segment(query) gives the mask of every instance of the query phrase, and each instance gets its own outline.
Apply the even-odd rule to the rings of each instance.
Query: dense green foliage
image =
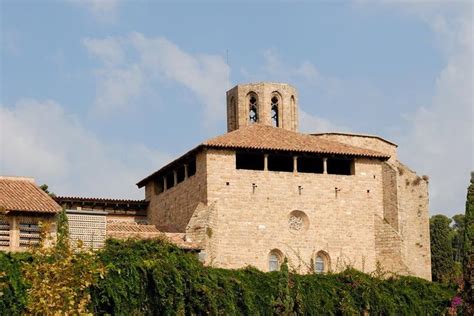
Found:
[[[464,297],[466,301],[466,314],[474,314],[474,250],[473,246],[474,240],[474,172],[471,176],[471,183],[468,189],[467,195],[465,215],[464,243],[463,252],[464,287],[465,291]]]
[[[160,240],[137,241],[133,240],[123,241],[109,240],[105,248],[98,253],[98,259],[107,269],[107,273],[90,288],[92,299],[90,310],[97,314],[140,315],[210,314],[241,315],[283,315],[296,314],[305,315],[358,314],[364,310],[374,315],[410,314],[435,315],[444,313],[456,291],[450,287],[412,277],[393,277],[386,279],[381,279],[353,270],[348,270],[338,274],[316,275],[299,275],[288,272],[288,267],[284,264],[280,272],[264,273],[253,268],[230,270],[203,267],[194,254],[186,253],[172,245]],[[0,309],[14,315],[24,310],[27,290],[20,273],[22,263],[29,258],[19,258],[10,254],[0,253],[0,268],[7,267],[6,290],[0,300]]]
[[[451,219],[443,215],[436,215],[430,218],[431,255],[432,269],[432,277],[434,281],[447,283],[452,279],[455,271],[454,266],[452,240],[450,222],[451,224]]]
[[[4,311],[8,311],[8,314],[17,315],[21,314],[24,310],[27,302],[27,289],[28,287],[25,280],[22,275],[22,264],[31,261],[31,257],[28,253],[6,254],[0,251],[0,315],[4,315]]]
[[[452,217],[451,233],[451,237],[453,250],[453,260],[461,266],[463,261],[464,236],[465,232],[465,216],[462,214],[457,214]]]

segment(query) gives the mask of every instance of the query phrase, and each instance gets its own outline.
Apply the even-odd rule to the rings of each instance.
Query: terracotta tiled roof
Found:
[[[184,233],[164,233],[159,231],[154,225],[140,224],[132,222],[107,222],[107,237],[122,239],[129,238],[133,238],[146,239],[163,237],[170,241],[173,244],[182,249],[191,250],[199,250],[200,248],[198,245],[192,242],[186,241]]]
[[[0,207],[8,211],[36,212],[47,213],[58,213],[62,208],[46,193],[37,186],[32,178],[16,177],[4,177],[0,176]]]
[[[254,124],[233,131],[206,141],[188,152],[179,158],[174,160],[138,182],[137,185],[140,189],[152,178],[156,176],[162,171],[173,165],[178,161],[190,156],[204,147],[228,149],[246,149],[269,150],[307,153],[332,154],[359,157],[364,157],[384,159],[389,159],[390,155],[375,151],[352,146],[337,142],[315,137],[310,134],[304,134],[270,126],[259,124]]]
[[[282,151],[347,155],[387,159],[391,156],[375,151],[356,147],[311,136],[312,135],[299,133],[280,128],[273,127],[259,124],[255,124],[250,126],[241,128],[231,132],[204,142],[203,145],[208,147],[229,148],[277,150]]]
[[[169,241],[177,246],[182,249],[194,250],[198,250],[202,249],[200,246],[193,242],[187,241],[186,238],[186,234],[184,233],[164,233],[166,237],[167,237]]]
[[[115,222],[113,223],[107,223],[107,233],[111,232],[130,233],[155,233],[160,234],[160,232],[154,225],[144,224],[130,223],[126,222],[122,223]]]
[[[78,202],[89,202],[108,203],[112,203],[125,204],[129,203],[138,204],[148,204],[148,202],[144,200],[121,199],[109,198],[84,197],[83,197],[61,196],[55,196],[54,199],[58,202],[67,202],[71,201]]]

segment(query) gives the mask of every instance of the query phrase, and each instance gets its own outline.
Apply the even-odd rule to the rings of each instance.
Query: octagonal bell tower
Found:
[[[298,125],[297,90],[289,84],[281,83],[262,82],[260,83],[240,84],[226,92],[227,102],[227,119],[228,133],[239,128],[253,124],[262,124],[282,128],[293,131],[297,131]]]

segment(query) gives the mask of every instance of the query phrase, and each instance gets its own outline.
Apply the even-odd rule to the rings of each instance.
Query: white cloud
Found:
[[[122,49],[121,44],[117,39],[110,37],[107,38],[98,40],[99,39],[85,38],[82,43],[91,54],[99,59],[107,65],[111,66],[124,63],[125,58],[124,53]]]
[[[124,109],[131,105],[133,100],[141,95],[146,90],[146,83],[145,74],[138,65],[131,65],[128,67],[107,67],[96,71],[96,73],[99,79],[97,82],[97,94],[95,102],[98,111],[108,114],[115,110]]]
[[[229,86],[229,68],[222,56],[205,54],[191,54],[183,50],[173,43],[165,38],[149,38],[140,33],[133,33],[125,37],[98,39],[85,39],[83,43],[87,50],[93,55],[102,61],[103,65],[97,72],[98,76],[96,105],[100,110],[122,108],[132,105],[131,98],[142,96],[149,89],[157,90],[158,86],[158,80],[162,80],[180,85],[194,93],[197,103],[204,106],[206,118],[206,123],[212,123],[223,117],[225,99],[225,95],[217,91],[225,91]],[[128,55],[123,53],[129,51]]]
[[[30,176],[36,178],[38,183],[47,183],[55,193],[63,195],[75,195],[126,198],[144,198],[144,193],[136,188],[135,183],[155,168],[169,160],[169,156],[140,144],[112,144],[105,142],[89,131],[72,115],[64,111],[61,105],[53,101],[42,102],[30,99],[25,99],[18,102],[12,107],[1,106],[0,111],[0,174]]]
[[[300,109],[299,114],[299,131],[303,133],[310,133],[333,132],[346,132],[350,130],[343,126],[339,126],[335,124],[329,120],[313,115],[311,115]]]
[[[464,9],[443,15],[443,11],[436,10],[431,6],[424,11],[422,7],[416,7],[415,13],[432,27],[438,38],[440,47],[446,55],[446,64],[438,76],[431,104],[421,107],[412,116],[412,127],[402,138],[400,145],[400,155],[415,168],[431,176],[430,186],[431,210],[432,214],[443,213],[450,215],[464,211],[466,191],[470,176],[470,171],[474,169],[474,96],[473,92],[474,84],[473,20],[472,5],[468,4]]]
[[[97,19],[103,22],[114,22],[117,18],[118,12],[119,0],[68,0],[68,1],[86,9]]]

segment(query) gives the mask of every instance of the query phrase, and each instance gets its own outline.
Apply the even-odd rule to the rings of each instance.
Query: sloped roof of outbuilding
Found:
[[[186,240],[186,233],[174,233],[162,232],[157,229],[155,225],[145,224],[139,224],[131,222],[111,222],[107,224],[107,237],[120,239],[135,238],[141,239],[164,238],[181,249],[190,250],[201,250],[202,248],[196,243]]]
[[[365,149],[344,144],[315,137],[308,134],[304,134],[280,128],[273,127],[260,124],[254,124],[211,139],[203,143],[204,146],[209,147],[244,149],[270,150],[296,152],[309,153],[334,154],[353,156],[387,159],[391,156],[376,151]]]
[[[54,201],[51,197],[37,186],[32,178],[18,177],[6,177],[0,176],[0,208],[8,212],[11,211],[48,213],[57,213],[61,210],[61,206]]]

